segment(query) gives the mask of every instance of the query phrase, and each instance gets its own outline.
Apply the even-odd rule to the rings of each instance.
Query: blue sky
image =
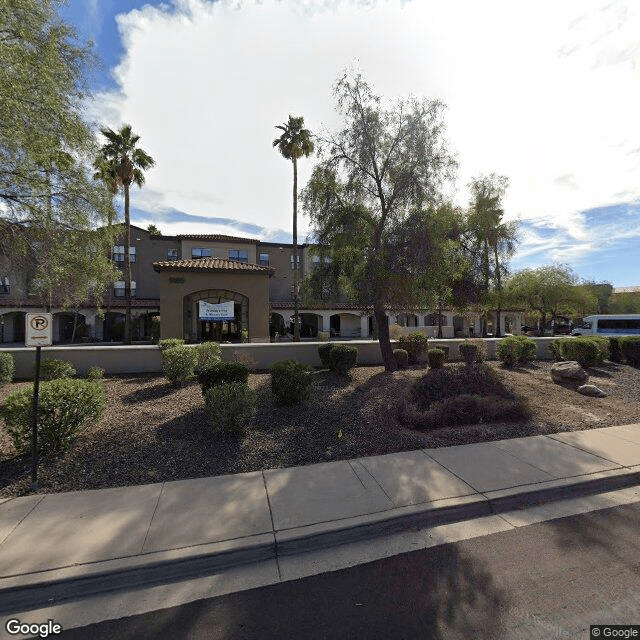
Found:
[[[87,107],[87,116],[93,123],[117,127],[128,121],[141,136],[141,145],[157,160],[144,189],[133,193],[134,221],[143,226],[153,221],[164,233],[234,233],[282,243],[291,234],[291,167],[271,147],[276,125],[292,115],[303,115],[312,132],[339,126],[330,89],[343,69],[354,64],[381,95],[390,100],[411,94],[441,99],[447,104],[447,136],[460,164],[457,183],[449,194],[460,205],[468,204],[467,184],[472,177],[495,172],[510,177],[505,204],[506,218],[520,220],[521,238],[511,269],[566,262],[584,279],[607,280],[620,287],[640,284],[640,4],[631,0],[539,0],[527,3],[508,0],[460,0],[455,3],[424,0],[169,0],[164,3],[135,0],[70,0],[63,13],[85,39],[92,39],[105,67],[93,77],[95,98]],[[314,163],[312,158],[300,163],[300,185],[304,185]],[[299,220],[300,238],[309,232],[309,221]]]

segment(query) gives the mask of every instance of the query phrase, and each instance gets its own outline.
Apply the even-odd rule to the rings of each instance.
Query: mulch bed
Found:
[[[422,432],[410,430],[398,421],[398,409],[414,379],[426,372],[420,368],[385,374],[383,367],[359,367],[343,380],[328,371],[316,371],[316,392],[304,406],[282,407],[273,404],[268,373],[251,374],[249,383],[259,394],[258,411],[253,427],[242,437],[226,436],[215,431],[206,415],[200,388],[195,382],[176,390],[160,376],[108,376],[104,381],[108,404],[98,425],[86,429],[66,454],[42,459],[40,469],[40,492],[57,492],[140,484],[294,466],[416,449],[436,447],[637,422],[640,411],[640,370],[624,365],[609,365],[590,370],[590,381],[610,394],[605,398],[589,398],[551,382],[549,372],[551,361],[505,371],[496,362],[490,365],[503,372],[506,385],[528,400],[532,413],[527,422],[448,427]],[[30,458],[18,458],[0,419],[0,497],[29,494]],[[28,383],[16,383],[0,388],[0,402],[13,390]]]

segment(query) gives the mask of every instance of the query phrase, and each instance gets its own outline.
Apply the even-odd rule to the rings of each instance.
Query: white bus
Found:
[[[605,315],[596,315],[588,316],[583,318],[583,324],[574,328],[570,334],[574,336],[587,335],[613,336],[624,335],[640,335],[640,314],[623,314],[619,315],[607,314]]]

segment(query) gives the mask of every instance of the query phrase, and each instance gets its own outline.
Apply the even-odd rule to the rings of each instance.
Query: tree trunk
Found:
[[[292,157],[293,167],[293,278],[294,300],[294,334],[293,338],[294,342],[300,342],[299,312],[298,289],[298,257],[297,234],[297,165],[296,158]]]
[[[71,343],[73,344],[75,342],[75,338],[77,326],[78,317],[78,313],[79,312],[75,311],[74,316],[74,321],[71,339]]]
[[[496,326],[495,337],[499,338],[502,337],[501,332],[500,318],[501,306],[501,302],[500,298],[501,294],[501,283],[498,253],[497,242],[494,246],[494,254],[496,283],[497,301],[498,303],[496,311]]]
[[[125,262],[125,295],[126,309],[125,316],[124,339],[124,344],[131,344],[131,274],[130,251],[130,207],[129,184],[125,182],[124,187],[125,228],[125,244],[124,248],[125,254],[124,258]]]
[[[374,305],[374,314],[378,328],[379,342],[382,356],[386,371],[396,371],[398,368],[390,341],[388,318],[385,312],[382,302],[377,301]]]
[[[442,339],[443,338],[442,331],[442,312],[441,303],[439,300],[438,307],[438,331],[437,335],[438,339]]]

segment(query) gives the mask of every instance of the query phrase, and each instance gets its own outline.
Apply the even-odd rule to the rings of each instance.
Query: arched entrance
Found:
[[[200,342],[209,340],[224,341],[242,341],[242,331],[249,332],[249,300],[247,296],[233,291],[218,289],[209,289],[191,293],[183,298],[183,313],[184,335],[188,337],[188,342]],[[201,300],[215,304],[233,301],[235,321],[221,322],[200,321],[199,316],[198,304]]]
[[[16,311],[0,315],[0,343],[24,342],[25,338],[25,320],[26,312]]]

